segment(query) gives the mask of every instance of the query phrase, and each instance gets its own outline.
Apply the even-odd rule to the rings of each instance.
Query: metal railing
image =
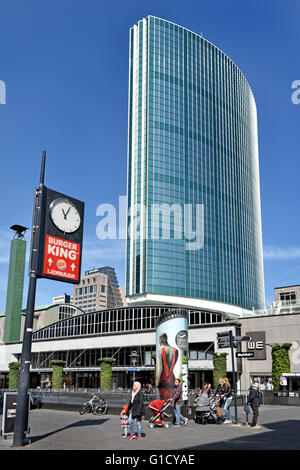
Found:
[[[287,313],[295,313],[299,312],[300,314],[300,300],[289,300],[285,301],[275,301],[268,304],[267,309],[267,314],[270,315],[275,315]]]

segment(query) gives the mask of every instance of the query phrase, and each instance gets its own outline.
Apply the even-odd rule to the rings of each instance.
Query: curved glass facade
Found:
[[[264,308],[264,294],[256,107],[252,92],[246,79],[236,65],[220,50],[202,37],[168,21],[149,16],[130,29],[128,173],[128,228],[126,281],[128,297],[149,294],[191,297],[238,306],[248,310]],[[197,244],[197,233],[202,233],[202,242]],[[158,218],[154,217],[154,209],[158,211]],[[195,241],[190,237],[193,230]]]
[[[106,310],[78,315],[51,324],[34,332],[33,335],[33,341],[45,340],[69,337],[76,337],[101,335],[106,334],[113,335],[117,333],[134,333],[152,330],[155,330],[157,319],[163,314],[170,311],[170,307],[162,306],[146,307],[131,307]],[[226,317],[224,317],[220,314],[213,312],[195,309],[187,309],[190,327],[194,326],[214,324],[226,321]]]

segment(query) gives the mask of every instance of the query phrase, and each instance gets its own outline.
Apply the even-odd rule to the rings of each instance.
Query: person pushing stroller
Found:
[[[218,384],[218,385],[215,391],[215,398],[218,399],[216,410],[218,417],[223,419],[222,409],[221,411],[221,409],[225,402],[225,397],[226,391],[225,382],[224,378],[220,378]]]
[[[181,413],[182,401],[182,388],[181,384],[180,379],[176,378],[174,386],[175,385],[171,398],[169,399],[174,407],[175,421],[174,427],[180,427],[182,421],[183,421],[183,425],[187,425],[188,421],[188,418],[184,417]]]
[[[211,384],[205,384],[203,388],[199,390],[198,395],[195,399],[194,404],[196,411],[195,418],[195,422],[200,424],[213,423],[221,424],[224,420],[219,416],[217,414],[217,408],[219,404],[220,398],[213,396],[211,389]]]

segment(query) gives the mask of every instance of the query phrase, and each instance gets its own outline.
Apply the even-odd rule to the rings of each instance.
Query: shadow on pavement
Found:
[[[44,439],[50,436],[65,430],[78,427],[89,426],[101,425],[105,423],[109,419],[99,419],[95,420],[80,420],[74,423],[68,425],[59,429],[57,429],[51,432],[38,436],[34,436],[30,437],[31,443],[36,442]]]
[[[228,449],[241,450],[300,450],[300,442],[299,438],[300,432],[300,420],[289,420],[287,421],[281,421],[262,425],[261,429],[253,429],[241,426],[241,430],[240,437],[226,440],[221,442],[217,442],[191,447],[183,447],[178,450],[230,450]],[[226,427],[230,425],[222,425]]]

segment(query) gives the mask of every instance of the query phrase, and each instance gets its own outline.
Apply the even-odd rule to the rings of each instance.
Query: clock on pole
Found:
[[[23,333],[21,360],[14,431],[13,446],[18,447],[25,445],[26,425],[26,419],[28,407],[28,393],[30,369],[32,337],[35,301],[37,278],[44,278],[76,284],[80,282],[84,208],[83,202],[48,188],[44,184],[46,151],[43,152],[39,187],[35,189],[30,253],[29,280],[26,315]]]
[[[58,198],[51,202],[50,208],[50,212],[53,223],[58,229],[65,233],[73,233],[77,231],[80,226],[81,222],[81,218],[77,208],[68,198]]]
[[[61,281],[75,284],[80,282],[80,277],[82,246],[84,203],[71,197],[58,192],[44,186],[44,225],[41,236],[41,255],[38,261],[38,277],[44,277]]]

